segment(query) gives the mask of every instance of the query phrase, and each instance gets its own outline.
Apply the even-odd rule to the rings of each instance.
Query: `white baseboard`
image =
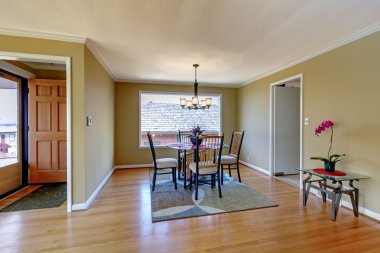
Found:
[[[239,160],[239,164],[240,163],[256,170],[260,172],[269,176],[270,176],[270,172],[264,169],[254,165],[241,160]]]
[[[114,166],[114,169],[122,169],[137,168],[146,168],[153,167],[153,164],[136,164],[134,165],[120,165]]]
[[[359,206],[359,213],[363,214],[378,221],[380,221],[380,214]],[[341,200],[340,205],[341,205],[353,211],[351,202],[343,200]],[[322,196],[318,190],[313,188],[311,188],[310,191],[310,193],[312,193],[316,196],[320,198],[322,198]],[[331,203],[331,199],[327,199],[326,201]]]
[[[95,190],[85,203],[73,204],[72,206],[72,210],[74,211],[81,210],[85,210],[89,208],[100,192],[106,183],[113,173],[115,168],[112,169],[112,170],[108,172],[108,173]]]
[[[87,208],[86,203],[81,203],[79,204],[73,204],[72,207],[72,211],[84,210],[88,209],[88,206]]]
[[[367,209],[360,206],[359,207],[359,213],[361,213],[378,221],[380,221],[380,214]],[[351,202],[343,200],[341,202],[342,205],[351,210],[352,210],[352,206]]]

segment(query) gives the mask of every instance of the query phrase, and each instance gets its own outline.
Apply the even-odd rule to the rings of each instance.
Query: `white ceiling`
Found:
[[[66,69],[66,65],[63,63],[44,62],[29,61],[20,61],[24,64],[34,69],[45,70],[52,70],[65,71]]]
[[[79,0],[73,1],[51,0],[18,1],[0,0],[3,11],[0,16],[0,23],[4,30],[19,30],[32,32],[85,37],[89,38],[90,45],[115,80],[167,83],[192,83],[194,78],[192,63],[199,63],[198,80],[201,85],[236,86],[249,82],[297,61],[308,57],[366,31],[373,31],[380,23],[380,0],[215,0]]]

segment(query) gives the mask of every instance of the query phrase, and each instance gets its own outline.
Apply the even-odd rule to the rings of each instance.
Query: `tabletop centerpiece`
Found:
[[[197,136],[200,135],[198,136],[202,135],[202,134],[205,130],[204,131],[201,127],[197,126],[195,127],[194,127],[190,130],[191,134],[189,136],[190,140],[194,146],[195,145],[196,145]],[[200,144],[202,141],[202,139],[200,139]]]
[[[331,130],[330,143],[329,149],[327,155],[327,157],[311,157],[310,159],[316,160],[320,160],[324,162],[324,167],[326,172],[332,172],[332,174],[335,170],[335,164],[340,161],[344,158],[345,154],[330,154],[332,153],[333,133],[333,126],[335,125],[332,121],[328,120],[325,120],[316,127],[314,132],[317,137],[322,133],[322,132]]]

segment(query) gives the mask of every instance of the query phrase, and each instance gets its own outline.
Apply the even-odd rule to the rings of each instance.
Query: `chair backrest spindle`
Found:
[[[178,132],[177,139],[178,142],[183,144],[186,143],[191,143],[190,137],[191,133],[190,131],[183,131],[179,130]]]
[[[154,145],[150,131],[148,132],[147,133],[147,134],[150,146],[151,151],[154,164],[155,168],[157,166],[156,161],[156,155]]]
[[[240,152],[244,135],[245,132],[238,132],[233,130],[232,132],[230,146],[229,150],[229,154],[237,157],[238,159],[240,155]]]
[[[196,162],[198,167],[199,162],[202,162],[204,166],[205,165],[217,165],[219,169],[221,153],[222,153],[224,135],[220,135],[222,136],[198,136],[197,141],[195,153]],[[214,160],[216,155],[217,154],[218,161]],[[201,145],[201,141],[202,139],[202,143]]]

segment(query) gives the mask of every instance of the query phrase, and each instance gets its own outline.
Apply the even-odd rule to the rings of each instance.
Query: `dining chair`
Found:
[[[156,176],[159,175],[168,174],[172,174],[172,179],[175,185],[175,189],[177,190],[177,186],[176,171],[178,164],[177,160],[174,158],[157,158],[151,133],[149,131],[147,134],[149,141],[151,151],[153,160],[154,171],[153,178],[152,191],[154,191],[156,182]],[[171,169],[171,172],[166,172],[168,171],[164,169]],[[162,172],[159,171],[162,170]]]
[[[184,155],[191,155],[191,153],[189,151],[185,152],[184,151],[179,149],[178,152],[178,179],[180,179],[180,175],[181,173],[183,174],[187,165],[183,163],[187,159],[184,159]],[[178,130],[177,141],[179,143],[184,144],[189,143],[191,144],[190,136],[191,132],[190,131],[186,131]]]
[[[222,198],[221,184],[220,173],[220,165],[223,143],[224,135],[218,136],[217,135],[213,136],[199,136],[198,134],[197,138],[195,151],[194,152],[195,162],[190,163],[189,167],[191,171],[190,184],[190,191],[194,182],[195,182],[195,200],[198,200],[198,192],[200,176],[201,177],[211,176],[211,188],[214,188],[217,180],[218,184],[219,197]]]
[[[190,136],[192,134],[191,131],[188,131],[178,130],[177,141],[180,143],[191,143]]]
[[[221,158],[221,171],[222,183],[223,185],[224,176],[223,169],[224,171],[224,166],[227,165],[228,167],[229,173],[230,178],[231,176],[231,166],[236,165],[236,168],[238,176],[239,181],[241,184],[241,179],[239,167],[239,160],[241,148],[244,136],[245,131],[241,132],[238,132],[234,130],[232,132],[228,155],[222,155]]]

